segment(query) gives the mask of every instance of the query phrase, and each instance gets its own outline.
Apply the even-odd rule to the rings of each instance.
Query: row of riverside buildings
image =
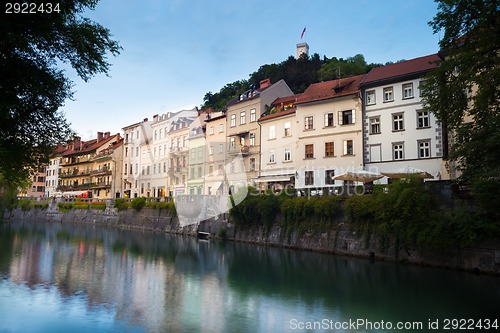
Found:
[[[84,141],[77,137],[69,144],[58,147],[53,159],[34,176],[33,189],[22,194],[29,196],[78,196],[100,198],[132,198],[140,196],[162,198],[185,194],[219,195],[228,193],[236,186],[251,185],[260,190],[271,188],[279,190],[292,188],[299,191],[321,191],[330,193],[345,184],[333,177],[348,171],[363,170],[379,173],[418,169],[431,175],[428,180],[444,180],[456,178],[453,168],[446,161],[448,136],[432,114],[423,109],[420,87],[426,73],[434,68],[439,58],[437,53],[372,69],[368,74],[312,84],[301,94],[294,94],[285,81],[262,80],[259,87],[251,89],[229,101],[225,110],[183,110],[154,116],[124,127],[122,134],[98,133],[96,139]],[[384,177],[378,181],[384,183],[391,180]]]

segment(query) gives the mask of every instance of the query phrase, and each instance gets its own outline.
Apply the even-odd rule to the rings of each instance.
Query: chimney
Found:
[[[265,79],[260,81],[260,89],[263,89],[268,87],[272,84],[271,83],[269,78]]]
[[[104,133],[104,138],[109,138],[110,136],[110,132],[109,131]]]
[[[156,122],[158,121],[158,114],[155,114],[153,117],[153,121]]]
[[[103,132],[97,132],[97,143],[98,143],[103,140],[104,136],[103,138]]]
[[[73,141],[74,150],[79,149],[81,150],[81,137],[77,136],[74,136]]]
[[[143,122],[148,122],[148,118],[144,118]]]

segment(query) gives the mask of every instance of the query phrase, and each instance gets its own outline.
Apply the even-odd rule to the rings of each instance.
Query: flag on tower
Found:
[[[300,38],[302,39],[305,32],[306,32],[306,28],[305,26],[301,34]]]

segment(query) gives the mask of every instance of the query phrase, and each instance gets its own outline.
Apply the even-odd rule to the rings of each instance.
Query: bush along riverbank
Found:
[[[276,195],[269,192],[258,194],[250,188],[250,194],[240,204],[231,209],[230,214],[233,225],[224,232],[228,239],[359,256],[471,270],[487,271],[493,273],[500,274],[500,233],[499,222],[485,213],[464,208],[449,208],[444,205],[441,198],[429,189],[429,185],[418,179],[408,179],[395,182],[388,186],[375,187],[373,194],[352,196],[347,198],[335,196],[311,197],[289,197],[284,194]]]
[[[91,223],[116,227],[141,229],[195,236],[200,232],[208,233],[213,238],[267,245],[373,258],[378,259],[422,264],[500,274],[500,234],[497,221],[489,219],[487,215],[470,209],[446,208],[428,187],[417,178],[393,183],[387,187],[375,187],[372,194],[347,197],[329,196],[293,197],[282,193],[278,195],[270,192],[259,193],[250,187],[247,196],[219,219],[203,221],[199,224],[182,228],[176,215],[175,206],[172,202],[160,202],[144,198],[107,200],[103,202],[86,200],[34,202],[26,199],[17,201],[17,207],[5,213],[4,218],[15,220],[39,220],[68,223]],[[233,202],[239,202],[239,198],[233,198]]]

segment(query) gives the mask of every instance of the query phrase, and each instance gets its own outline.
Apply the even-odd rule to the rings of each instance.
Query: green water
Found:
[[[339,332],[449,332],[461,324],[471,332],[500,332],[500,278],[457,271],[381,262],[322,254],[231,243],[206,242],[186,237],[92,226],[49,223],[20,223],[0,224],[0,333],[61,332],[302,332],[310,331]],[[407,329],[397,329],[397,325],[406,325]]]

